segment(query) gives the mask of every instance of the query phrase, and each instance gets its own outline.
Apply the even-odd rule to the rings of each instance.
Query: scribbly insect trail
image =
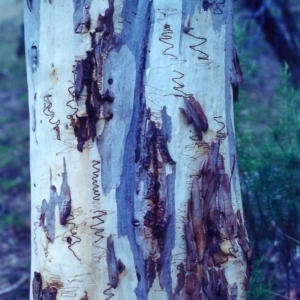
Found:
[[[44,198],[41,206],[40,225],[43,229],[47,238],[48,242],[53,243],[56,237],[55,234],[55,209],[57,205],[59,209],[59,221],[60,225],[64,226],[71,225],[70,232],[72,236],[62,239],[68,243],[68,248],[79,261],[80,259],[73,250],[72,247],[75,244],[80,242],[81,238],[77,236],[77,229],[78,225],[73,222],[74,218],[73,214],[75,210],[74,209],[72,213],[72,208],[71,191],[68,183],[67,172],[65,158],[63,160],[64,170],[62,174],[62,182],[60,190],[60,195],[57,194],[56,187],[52,183],[52,176],[50,172],[50,195],[48,203]]]
[[[164,56],[165,55],[167,55],[173,57],[173,59],[177,59],[179,58],[175,55],[171,53],[169,53],[169,49],[170,50],[174,48],[174,44],[170,42],[172,40],[173,30],[172,30],[170,25],[166,23],[164,26],[164,30],[159,40],[160,41],[164,43],[169,46],[163,51]]]
[[[173,72],[177,73],[179,77],[172,77],[172,81],[178,86],[173,86],[173,88],[177,93],[174,94],[175,96],[180,97],[188,97],[192,94],[188,94],[181,90],[186,86],[178,81],[184,77],[184,74],[182,72],[175,70]],[[177,94],[180,93],[182,94]]]
[[[108,122],[113,116],[111,105],[114,99],[109,90],[103,91],[103,84],[102,73],[103,61],[114,47],[115,39],[113,23],[114,1],[109,0],[109,6],[106,10],[104,15],[99,14],[96,27],[92,32],[90,28],[91,22],[89,11],[89,6],[83,6],[83,15],[75,25],[75,32],[79,34],[90,32],[92,50],[86,51],[86,57],[80,60],[76,60],[73,72],[74,74],[74,86],[69,88],[69,92],[72,96],[72,100],[68,101],[66,105],[72,109],[73,113],[66,116],[74,130],[74,135],[77,140],[77,150],[82,152],[86,144],[90,140],[94,142],[96,135],[96,125],[101,118],[104,122]],[[74,101],[78,105],[80,103],[85,105],[85,115],[77,115],[78,109],[70,104]]]
[[[44,299],[47,300],[56,300],[57,292],[58,291],[56,287],[50,285],[42,289],[43,285],[41,273],[37,272],[34,272],[34,274],[32,282],[32,295],[34,300]]]
[[[189,33],[187,34],[198,40],[200,40],[200,42],[196,44],[190,45],[189,47],[193,50],[197,52],[199,52],[200,55],[198,57],[199,60],[207,60],[209,59],[209,55],[203,51],[196,47],[199,47],[203,45],[203,44],[207,42],[207,39],[202,37],[198,37],[192,34]]]
[[[73,94],[70,90],[72,88],[71,86],[68,90],[70,95],[72,96],[72,99],[67,102],[66,105],[66,106],[70,108],[73,112],[72,114],[67,115],[67,117],[71,122],[71,123],[75,122],[75,119],[74,119],[79,109],[76,107],[74,107],[70,104],[73,102],[75,102],[75,98]]]
[[[43,222],[44,214],[42,215],[40,215],[39,219],[38,217],[39,221],[40,222],[34,222],[34,236],[33,241],[35,246],[34,248],[34,252],[36,256],[38,255],[37,252],[37,246],[36,237],[37,233],[35,232],[37,232],[37,228],[38,226],[42,226]],[[39,212],[39,207],[38,206],[36,207]]]
[[[227,135],[226,134],[224,131],[225,127],[225,123],[219,120],[220,118],[221,120],[222,116],[217,116],[219,117],[214,117],[214,120],[222,126],[221,128],[217,130],[216,138],[220,143],[225,140]]]
[[[76,293],[79,288],[77,287],[68,287],[70,288],[65,288],[61,290],[61,293],[60,293],[62,297],[76,297],[77,294]]]
[[[97,166],[100,165],[100,161],[93,160],[93,167],[94,169],[92,178],[93,192],[93,202],[94,208],[91,212],[95,215],[92,218],[92,220],[96,220],[96,223],[90,226],[90,227],[94,232],[95,237],[96,235],[96,239],[97,240],[93,241],[92,245],[97,248],[101,248],[100,244],[100,240],[104,238],[103,231],[104,233],[104,227],[103,229],[102,225],[104,222],[103,216],[107,215],[106,211],[100,209],[100,194],[99,190],[98,179],[100,171],[100,168]]]
[[[112,289],[113,289],[112,286],[111,286],[108,284],[109,287],[103,291],[103,293],[106,297],[105,300],[108,300],[112,298],[115,294],[113,294]]]
[[[91,218],[97,220],[98,223],[96,223],[90,226],[91,229],[94,230],[94,235],[96,236],[97,240],[93,241],[93,243],[92,243],[94,247],[101,248],[98,244],[100,241],[100,240],[104,238],[103,231],[104,233],[104,227],[103,229],[102,225],[104,222],[103,217],[107,214],[105,211],[101,210],[97,210],[93,211],[96,215]]]
[[[81,242],[81,238],[77,235],[78,224],[77,226],[75,222],[71,222],[76,218],[73,215],[72,213],[69,218],[67,224],[70,225],[71,225],[70,231],[71,235],[65,238],[63,238],[63,241],[67,242],[68,246],[68,248],[73,254],[75,258],[79,261],[81,261],[81,260],[72,248],[74,245]]]
[[[48,94],[44,96],[44,108],[43,112],[47,117],[51,117],[50,118],[48,121],[51,125],[55,125],[53,128],[53,129],[56,133],[56,136],[57,140],[60,140],[60,127],[59,129],[60,120],[58,120],[54,122],[53,120],[55,116],[55,115],[54,111],[50,110],[51,106],[52,108],[52,103],[49,99],[53,96],[49,94]]]
[[[34,248],[34,252],[37,257],[38,253],[37,255],[37,249],[36,236],[37,226],[38,222],[34,222],[34,239],[33,237],[34,245],[35,245]]]
[[[119,281],[119,274],[120,274],[125,270],[125,266],[121,260],[119,258],[118,261],[115,253],[114,244],[112,237],[112,235],[110,235],[107,239],[107,243],[106,256],[108,275],[109,281],[108,285],[109,287],[103,291],[103,294],[107,296],[106,300],[107,300],[113,297],[114,295],[111,290],[117,288]]]
[[[98,180],[100,169],[100,168],[96,166],[100,165],[100,161],[93,160],[93,167],[95,170],[94,169],[92,178],[93,192],[94,193],[93,200],[96,201],[100,201],[100,196],[99,189]]]
[[[183,28],[184,33],[185,33],[190,36],[197,40],[199,40],[199,43],[191,45],[189,47],[200,54],[198,57],[199,60],[209,60],[209,55],[203,51],[198,48],[208,41],[207,40],[207,39],[203,37],[197,36],[189,32],[193,29],[191,26],[191,22],[190,17],[188,14],[187,16],[184,23]]]
[[[68,279],[68,284],[62,287],[59,292],[61,297],[72,298],[70,297],[74,298],[77,297],[76,300],[77,298],[78,300],[77,294],[79,289],[80,291],[80,287],[81,283],[85,280],[82,280],[87,277],[89,275],[94,274],[89,272],[87,273],[86,273],[74,275],[72,279]],[[88,292],[86,291],[84,291],[85,296],[78,298],[81,300],[88,300]]]

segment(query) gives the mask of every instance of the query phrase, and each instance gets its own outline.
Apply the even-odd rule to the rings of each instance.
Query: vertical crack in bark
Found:
[[[145,0],[138,1],[124,0],[123,11],[123,16],[127,18],[123,25],[123,31],[119,38],[120,44],[119,48],[123,44],[134,54],[135,60],[136,73],[134,91],[134,101],[131,121],[125,143],[121,178],[123,179],[116,191],[118,210],[118,231],[119,235],[127,236],[130,243],[132,254],[133,252],[134,261],[138,283],[135,292],[137,298],[141,300],[147,300],[149,288],[153,280],[153,269],[150,264],[148,270],[142,248],[137,241],[136,231],[144,222],[143,218],[136,218],[135,214],[136,200],[136,187],[131,183],[136,182],[138,164],[143,154],[143,138],[144,122],[146,121],[145,110],[144,83],[147,63],[148,43],[150,32],[153,12],[152,7],[153,3]]]
[[[238,243],[241,247],[246,259],[247,265],[246,271],[246,275],[243,282],[244,285],[246,290],[247,290],[250,277],[251,265],[252,254],[252,250],[249,243],[245,226],[241,216],[241,212],[238,210],[237,214],[238,242]]]
[[[34,73],[36,72],[39,65],[39,59],[38,46],[36,42],[34,42],[31,47],[31,51],[30,56],[31,67],[32,73]]]
[[[32,11],[32,0],[26,0],[27,7],[30,12]]]
[[[243,83],[243,74],[240,66],[239,59],[237,53],[237,51],[235,47],[232,47],[232,64],[230,69],[229,69],[231,85],[232,85],[233,99],[234,103],[238,101],[239,90],[239,86]]]
[[[107,252],[106,250],[107,258],[108,273],[109,281],[109,285],[115,289],[118,285],[119,281],[119,274],[123,272],[125,268],[125,266],[120,259],[118,261],[116,257],[112,235],[110,235],[107,240]]]
[[[171,241],[166,240],[167,233],[170,231],[170,236],[174,236],[174,232],[172,217],[173,198],[172,196],[172,184],[170,185],[166,171],[166,165],[175,166],[175,163],[170,154],[168,149],[167,142],[170,137],[168,135],[170,124],[166,127],[163,122],[158,124],[151,120],[151,110],[148,108],[144,114],[147,117],[143,123],[143,129],[138,129],[142,134],[143,138],[140,145],[140,159],[137,165],[137,200],[144,208],[141,217],[140,212],[136,211],[137,224],[136,233],[136,239],[143,249],[143,256],[146,257],[145,263],[147,272],[147,276],[148,288],[151,288],[157,274],[161,288],[166,290],[168,294],[172,295],[171,279],[169,278],[170,264],[169,266],[171,251],[173,246]],[[169,121],[164,107],[163,119],[168,123]],[[173,173],[175,172],[173,167]]]

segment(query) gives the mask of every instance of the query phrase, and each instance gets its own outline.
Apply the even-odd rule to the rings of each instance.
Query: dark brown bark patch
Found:
[[[177,284],[175,290],[175,294],[177,294],[184,288],[185,282],[185,274],[186,274],[183,263],[180,263],[178,267],[177,265],[177,270],[178,268],[179,272],[177,275]]]
[[[40,300],[38,299],[45,300],[56,300],[57,293],[58,289],[51,284],[44,288],[42,288],[43,283],[42,282],[42,277],[40,273],[36,272],[34,272],[34,275],[32,283],[32,295],[34,300]]]
[[[241,218],[234,215],[231,200],[230,178],[225,172],[224,158],[220,152],[220,146],[221,140],[211,143],[209,152],[203,162],[199,171],[199,176],[193,178],[190,198],[188,202],[187,216],[187,220],[184,224],[184,230],[186,242],[186,270],[184,290],[185,292],[185,298],[183,296],[179,289],[175,290],[175,298],[178,299],[202,299],[204,294],[207,300],[220,300],[229,299],[228,284],[225,275],[225,271],[223,264],[228,261],[229,256],[234,255],[235,250],[237,252],[235,238],[239,236],[239,243],[247,256],[250,248],[246,235],[245,230],[241,222]],[[219,245],[226,240],[230,240],[232,247],[232,253],[224,253]],[[184,282],[181,278],[180,282]]]
[[[40,273],[36,272],[34,272],[34,275],[32,283],[32,292],[34,300],[40,299],[41,298],[42,282],[42,278]]]
[[[189,124],[193,124],[194,127],[199,141],[202,141],[203,136],[203,132],[206,132],[208,129],[208,123],[207,118],[199,102],[195,100],[196,99],[192,96],[187,97],[184,97],[184,101],[187,109],[181,108],[180,109],[182,113],[185,117],[188,123]]]
[[[78,151],[82,152],[84,148],[85,143],[90,139],[94,142],[96,135],[96,124],[101,118],[101,111],[103,114],[103,118],[106,122],[113,118],[113,114],[110,105],[114,99],[110,94],[109,90],[103,91],[103,76],[102,71],[103,63],[109,52],[113,49],[115,44],[113,20],[113,0],[109,0],[109,7],[105,12],[105,16],[99,15],[95,32],[90,33],[91,39],[91,50],[86,51],[86,58],[76,61],[74,68],[74,86],[68,90],[73,88],[74,92],[70,92],[77,105],[83,100],[86,108],[86,115],[78,116],[75,113],[79,110],[68,105],[68,106],[77,111],[68,117],[71,121],[71,125],[74,130],[74,134],[77,139],[77,147]],[[74,19],[75,32],[80,34],[89,32],[90,28],[91,20],[89,12],[90,2],[86,1],[77,0],[73,2],[75,6]]]

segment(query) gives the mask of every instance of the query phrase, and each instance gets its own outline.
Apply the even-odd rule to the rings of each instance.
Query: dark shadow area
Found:
[[[245,218],[248,232],[253,250],[252,271],[247,299],[259,299],[263,300],[280,299],[288,299],[295,300],[300,299],[300,255],[299,251],[300,235],[300,184],[300,94],[298,89],[300,80],[299,72],[300,62],[300,2],[292,0],[288,1],[274,0],[245,0],[236,2],[235,23],[235,32],[238,51],[240,55],[241,66],[244,73],[244,82],[240,90],[240,102],[235,105],[235,119],[240,177]]]

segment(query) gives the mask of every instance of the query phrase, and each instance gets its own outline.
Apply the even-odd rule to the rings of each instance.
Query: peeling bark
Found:
[[[242,82],[242,75],[232,38],[231,1],[147,1],[112,0],[96,1],[75,0],[70,2],[26,0],[25,31],[31,122],[32,225],[32,273],[31,299],[156,299],[244,299],[250,270],[251,250],[243,221],[235,150],[232,111],[232,100],[236,98],[235,88]]]
[[[34,300],[42,299],[43,300],[56,300],[57,292],[57,288],[52,285],[53,286],[48,286],[42,289],[42,278],[40,273],[36,272],[34,272],[34,276],[32,284],[32,295]]]

